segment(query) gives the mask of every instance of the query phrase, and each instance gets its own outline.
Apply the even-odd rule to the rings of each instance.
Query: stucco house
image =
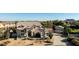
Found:
[[[48,33],[53,30],[50,28],[51,29],[45,28],[43,27],[39,21],[18,21],[15,25],[15,21],[9,21],[7,22],[6,20],[4,23],[3,21],[0,25],[0,27],[6,28],[4,29],[6,30],[5,33],[6,36],[4,37],[9,38],[16,38],[14,37],[21,38],[47,38],[47,33]]]
[[[42,26],[40,22],[37,22],[33,21],[35,22],[31,21],[33,22],[30,21],[28,22],[18,22],[17,25],[17,36],[20,37],[27,37],[25,38],[32,37],[43,38],[44,36],[44,28],[42,28]]]

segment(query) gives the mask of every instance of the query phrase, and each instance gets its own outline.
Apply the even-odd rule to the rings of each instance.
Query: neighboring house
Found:
[[[20,37],[33,37],[42,38],[43,37],[44,29],[43,30],[42,26],[40,22],[34,22],[28,21],[30,22],[18,22],[17,25],[17,36]]]
[[[64,27],[62,26],[55,26],[55,32],[59,33],[63,33],[64,31]]]

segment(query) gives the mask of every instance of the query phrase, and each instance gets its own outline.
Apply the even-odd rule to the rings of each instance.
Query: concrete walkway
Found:
[[[53,45],[56,46],[66,46],[67,45],[65,41],[64,43],[63,40],[65,40],[65,38],[60,36],[61,35],[59,35],[55,33],[54,34],[54,35],[52,39],[53,39]]]

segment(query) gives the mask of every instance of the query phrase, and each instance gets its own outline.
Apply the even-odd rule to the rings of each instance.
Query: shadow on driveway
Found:
[[[62,39],[64,40],[60,40],[65,43],[66,43],[67,46],[75,46],[73,44],[67,41],[67,39]]]

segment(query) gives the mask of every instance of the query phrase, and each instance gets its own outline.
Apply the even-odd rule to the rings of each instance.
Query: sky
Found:
[[[26,21],[37,21],[50,20],[59,20],[72,19],[79,20],[79,13],[0,13],[0,21],[23,21],[21,20]]]

